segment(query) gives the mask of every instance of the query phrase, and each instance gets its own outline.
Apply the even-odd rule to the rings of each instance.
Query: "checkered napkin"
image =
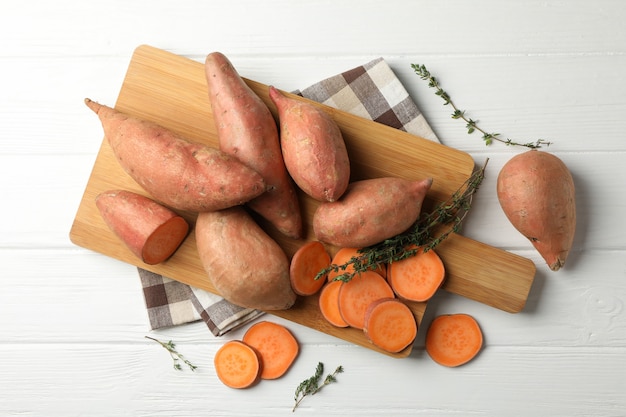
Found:
[[[401,83],[383,58],[378,58],[363,65],[323,80],[296,93],[304,97],[327,105],[434,141],[438,139]],[[219,296],[201,289],[195,288],[163,276],[138,268],[151,327],[155,329],[203,320],[215,336],[221,336],[259,317],[263,312],[234,305]]]

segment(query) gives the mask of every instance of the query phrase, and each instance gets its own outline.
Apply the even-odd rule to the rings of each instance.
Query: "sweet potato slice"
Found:
[[[447,314],[436,317],[430,324],[426,335],[425,344],[426,351],[434,361],[441,365],[449,367],[456,367],[465,364],[474,358],[482,348],[483,340],[482,332],[476,320],[472,316],[465,314]]]
[[[388,281],[398,297],[406,300],[422,302],[430,299],[443,284],[445,277],[445,270],[443,262],[433,248],[425,252],[420,248],[415,255],[390,264],[388,270]]]
[[[294,362],[299,353],[299,343],[290,330],[280,324],[268,321],[261,321],[251,326],[244,334],[242,341],[255,349],[258,353],[260,357],[262,365],[261,378],[266,380],[277,379],[284,375]]]
[[[352,258],[360,256],[357,248],[348,247],[344,247],[337,250],[331,261],[332,265],[340,266],[347,264],[344,268],[340,268],[336,271],[332,270],[328,273],[327,278],[328,281],[332,281],[344,274],[354,272],[354,268],[352,264],[348,263]],[[374,271],[378,273],[385,278],[387,277],[387,266],[381,263]]]
[[[214,357],[214,365],[216,373],[221,382],[230,388],[241,389],[247,388],[252,386],[260,380],[261,370],[261,362],[257,353],[252,347],[238,340],[231,340],[222,345]]]
[[[330,265],[331,258],[324,245],[318,241],[311,241],[300,246],[292,257],[290,265],[290,277],[291,285],[295,293],[299,295],[306,296],[312,295],[318,292],[327,280],[323,278],[316,279],[318,273]]]
[[[386,298],[394,298],[395,296],[392,289],[384,278],[376,272],[370,271],[366,271],[356,275],[349,282],[344,282],[340,288],[338,296],[339,308],[342,317],[347,324],[354,328],[363,329],[367,309],[371,303],[379,299]]]
[[[395,353],[400,352],[411,344],[415,339],[418,328],[416,319],[409,307],[397,298],[388,298],[375,301],[370,304],[366,312],[364,326],[363,330],[369,340],[376,346],[388,352]]]
[[[327,282],[321,290],[318,301],[319,307],[323,317],[332,325],[338,327],[349,327],[348,323],[343,318],[339,309],[339,291],[344,282],[342,281],[330,281],[332,282]]]

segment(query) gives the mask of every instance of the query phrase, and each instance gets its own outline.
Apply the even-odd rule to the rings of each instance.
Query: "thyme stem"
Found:
[[[336,375],[343,372],[343,366],[338,366],[333,373],[327,375],[321,385],[319,383],[323,373],[324,367],[323,363],[319,362],[316,367],[315,375],[301,382],[295,391],[294,398],[295,404],[291,412],[293,412],[307,395],[314,395],[320,391],[325,386],[333,382],[336,382]]]
[[[182,371],[182,367],[179,362],[182,361],[186,365],[194,372],[198,367],[194,365],[181,354],[176,350],[176,346],[173,341],[164,342],[157,339],[149,336],[145,336],[145,338],[152,340],[158,343],[167,350],[171,357],[173,361],[173,367],[177,370]]]
[[[482,167],[475,171],[453,195],[447,200],[438,204],[432,212],[422,214],[414,224],[406,231],[375,245],[359,249],[358,254],[341,265],[332,264],[318,273],[315,279],[321,279],[331,272],[345,271],[351,264],[353,270],[339,275],[334,279],[347,282],[362,272],[375,269],[382,264],[387,264],[413,256],[421,249],[425,251],[432,250],[451,234],[459,231],[471,208],[473,197],[482,182],[488,159],[487,159]]]
[[[536,142],[519,143],[507,138],[508,139],[502,139],[499,133],[489,133],[478,126],[478,121],[467,117],[464,110],[460,110],[452,101],[449,95],[441,87],[438,81],[427,69],[424,65],[415,64],[411,64],[411,67],[420,78],[428,82],[428,86],[436,90],[435,94],[441,97],[444,101],[444,105],[449,105],[453,108],[452,119],[462,119],[466,124],[467,133],[472,135],[476,130],[480,132],[486,145],[491,145],[495,140],[511,146],[523,146],[533,149],[537,149],[544,145],[548,146],[552,143],[539,138]]]

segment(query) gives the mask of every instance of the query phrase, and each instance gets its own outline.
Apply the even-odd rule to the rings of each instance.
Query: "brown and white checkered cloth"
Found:
[[[434,133],[404,87],[383,58],[378,58],[363,65],[323,80],[296,93],[304,97],[327,105],[434,141],[439,141]],[[263,312],[233,305],[219,296],[139,268],[139,273],[151,327],[155,329],[203,320],[215,336],[221,336],[259,317]]]

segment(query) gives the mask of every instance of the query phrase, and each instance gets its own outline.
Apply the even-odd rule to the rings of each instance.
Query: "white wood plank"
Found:
[[[95,160],[95,155],[83,156],[69,155],[61,157],[57,155],[25,155],[0,155],[0,185],[4,195],[3,199],[12,204],[4,204],[0,225],[3,232],[0,238],[0,247],[6,248],[17,247],[74,247],[69,238],[69,232]]]
[[[626,128],[626,121],[622,116],[626,111],[626,83],[615,82],[626,70],[626,55],[564,56],[521,56],[489,57],[471,56],[433,57],[422,55],[399,56],[389,53],[379,55],[339,58],[331,60],[312,55],[305,57],[233,57],[233,62],[243,76],[288,90],[304,88],[324,78],[382,56],[388,61],[444,144],[470,152],[509,152],[499,143],[486,148],[479,134],[467,135],[463,122],[450,119],[452,108],[443,106],[443,102],[410,68],[411,63],[426,64],[458,106],[487,130],[521,142],[532,142],[541,138],[551,141],[550,151],[626,151],[626,142],[619,139]],[[82,102],[86,96],[110,105],[115,103],[132,51],[121,57],[95,57],[91,59],[76,57],[18,61],[13,58],[0,59],[6,73],[0,83],[6,95],[6,105],[0,104],[0,136],[9,139],[0,143],[3,153],[42,154],[95,153],[102,137],[100,125]],[[189,58],[202,62],[209,48],[202,48]],[[28,83],[16,83],[12,81],[20,77],[27,79]],[[48,74],[59,74],[51,83]],[[598,68],[590,76],[589,68]]]
[[[81,343],[133,343],[150,332],[148,319],[137,273],[135,267],[85,251],[57,250],[1,250],[0,257],[3,267],[3,290],[0,294],[0,314],[3,318],[4,343]],[[555,273],[543,268],[539,269],[525,309],[521,313],[511,314],[441,291],[430,303],[415,346],[423,346],[424,330],[434,315],[462,312],[474,315],[480,322],[488,346],[618,347],[626,345],[626,310],[623,297],[626,292],[626,280],[623,273],[626,269],[626,251],[584,251],[572,269]],[[179,328],[165,329],[156,333],[181,341],[209,342],[215,339],[202,322]],[[266,319],[288,324],[299,339],[306,343],[343,345],[343,341],[269,315]],[[245,328],[231,336],[240,337]]]
[[[594,53],[611,53],[624,50],[619,36],[626,13],[620,0],[558,2],[554,1],[485,1],[474,3],[458,0],[443,2],[390,0],[383,5],[377,0],[353,0],[334,2],[323,0],[300,2],[277,1],[270,4],[249,0],[240,0],[224,3],[188,1],[174,3],[145,1],[124,2],[118,0],[97,5],[69,0],[52,3],[39,0],[13,3],[0,22],[0,38],[13,40],[3,45],[6,56],[75,56],[107,54],[127,55],[133,45],[148,42],[185,54],[218,44],[230,54],[262,54],[270,51],[275,55],[316,55],[327,56],[366,55],[374,53],[443,55],[454,54],[507,55],[511,54]],[[67,28],[51,17],[62,11],[66,16]]]
[[[624,127],[624,119],[621,115],[625,105],[626,83],[620,82],[620,74],[626,70],[626,57],[622,54],[564,56],[559,54],[494,57],[470,56],[436,57],[416,55],[388,60],[444,144],[470,152],[503,151],[503,144],[495,143],[490,147],[485,146],[479,133],[467,135],[464,121],[450,119],[453,109],[435,95],[435,91],[416,75],[410,67],[410,63],[425,64],[458,107],[487,131],[523,143],[544,139],[553,143],[545,149],[556,152],[569,151],[624,151],[620,140]]]
[[[0,300],[0,355],[6,359],[0,377],[0,415],[90,416],[291,415],[293,390],[322,360],[328,369],[340,364],[347,368],[339,383],[304,401],[297,413],[315,415],[353,415],[626,416],[625,345],[626,243],[623,230],[624,186],[626,87],[625,30],[626,8],[621,0],[575,1],[420,0],[270,1],[235,0],[228,2],[113,1],[105,3],[30,0],[5,4],[0,20],[0,182],[3,193],[0,226],[0,262],[2,269]],[[177,341],[180,350],[201,367],[197,373],[173,371],[168,353],[143,337],[150,332],[135,268],[71,245],[68,231],[102,137],[101,129],[81,101],[86,95],[108,104],[114,103],[133,49],[144,42],[201,61],[208,52],[218,49],[228,54],[244,76],[289,90],[303,87],[382,55],[390,63],[445,144],[470,152],[478,164],[490,157],[488,174],[463,233],[530,258],[539,268],[525,311],[514,316],[441,291],[430,303],[425,321],[446,312],[467,312],[477,316],[485,333],[485,349],[475,361],[459,369],[447,369],[434,364],[425,353],[422,331],[411,356],[405,360],[391,359],[300,326],[292,328],[303,344],[300,356],[286,377],[243,392],[224,388],[212,370],[212,356],[225,340],[241,337],[244,328],[223,338],[214,338],[202,322],[151,332],[158,338]],[[449,120],[450,109],[410,70],[410,63],[425,63],[457,104],[488,129],[516,139],[545,137],[555,143],[548,149],[563,158],[573,172],[578,190],[579,230],[566,268],[556,273],[547,270],[536,252],[515,232],[500,211],[493,191],[498,170],[518,149],[484,145],[478,136],[467,136],[461,122]]]
[[[89,416],[182,416],[210,414],[224,416],[247,415],[292,415],[293,393],[299,383],[312,375],[317,363],[321,361],[329,372],[341,364],[345,371],[338,376],[338,381],[312,397],[306,398],[295,412],[301,414],[378,416],[382,414],[455,416],[459,415],[556,416],[620,416],[626,409],[626,399],[623,395],[626,384],[622,371],[626,365],[625,348],[571,348],[566,350],[541,347],[515,348],[488,348],[471,364],[453,370],[435,364],[421,352],[402,360],[378,356],[355,347],[313,346],[305,345],[296,363],[282,379],[262,382],[253,388],[243,391],[226,388],[217,380],[211,360],[219,345],[178,344],[178,350],[200,368],[195,372],[173,370],[169,355],[157,344],[150,341],[128,345],[55,344],[24,344],[17,350],[0,345],[0,354],[10,357],[0,375],[0,413],[4,415]]]
[[[0,64],[3,69],[3,76],[0,80],[0,88],[4,94],[0,106],[0,154],[49,155],[53,154],[60,155],[81,153],[95,156],[103,137],[101,128],[93,114],[84,104],[84,98],[93,94],[95,99],[114,104],[130,59],[130,55],[120,59],[105,57],[90,59],[75,57],[66,58],[24,59],[1,57]]]
[[[5,214],[0,221],[5,233],[0,235],[0,246],[71,246],[68,235],[96,155],[67,155],[62,158],[58,155],[0,155],[0,183],[7,199],[17,202],[4,207]],[[626,177],[613,174],[620,171],[626,156],[624,152],[563,153],[553,152],[567,164],[575,180],[577,196],[577,211],[578,221],[573,252],[595,248],[624,248],[626,237],[621,229],[615,226],[615,219],[619,219],[626,203],[626,195],[618,191],[626,187]],[[513,228],[504,215],[499,205],[495,191],[497,175],[502,166],[515,152],[505,153],[473,154],[477,165],[483,164],[489,157],[486,176],[483,185],[476,195],[472,213],[465,222],[464,235],[494,246],[512,250],[530,248],[529,242]],[[20,181],[16,183],[14,174],[20,172]],[[37,166],[36,170],[22,169],[29,166]],[[24,193],[26,186],[29,193]]]
[[[621,218],[624,205],[624,196],[618,190],[626,189],[626,177],[614,174],[622,169],[626,154],[622,152],[607,153],[603,152],[583,153],[550,151],[560,158],[568,167],[573,177],[576,190],[577,223],[572,258],[577,252],[602,247],[609,249],[623,248],[626,243],[626,237],[623,232],[623,228],[616,224],[616,219]],[[526,238],[515,230],[505,216],[499,204],[496,191],[497,177],[502,167],[516,153],[512,149],[510,153],[497,153],[473,154],[477,165],[483,164],[489,158],[484,182],[475,196],[474,205],[462,232],[467,236],[494,246],[512,250],[532,247]]]

